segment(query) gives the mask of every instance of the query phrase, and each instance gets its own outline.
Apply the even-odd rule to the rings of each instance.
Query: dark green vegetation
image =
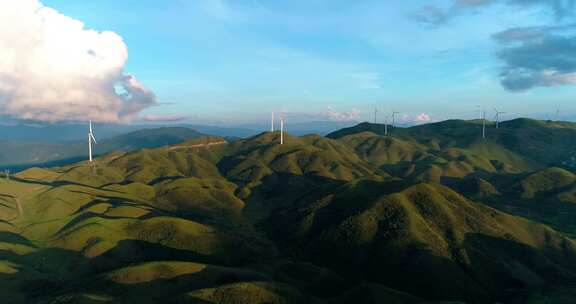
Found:
[[[390,136],[382,136],[383,126],[364,124],[332,134],[327,138],[315,135],[286,138],[286,145],[279,145],[279,133],[266,133],[231,143],[217,137],[205,137],[157,148],[111,153],[98,157],[93,167],[85,162],[47,169],[29,169],[0,182],[0,294],[6,303],[435,303],[457,301],[472,303],[571,303],[576,289],[576,243],[570,236],[576,233],[576,178],[573,159],[576,141],[576,127],[570,124],[522,120],[505,122],[499,130],[489,125],[488,140],[480,139],[478,122],[451,121],[405,129],[393,129]]]

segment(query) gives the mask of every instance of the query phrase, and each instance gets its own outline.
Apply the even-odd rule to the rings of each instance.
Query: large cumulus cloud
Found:
[[[135,77],[124,73],[124,66],[128,57],[127,47],[120,36],[110,31],[98,31],[86,29],[82,22],[66,16],[44,5],[39,0],[0,0],[0,114],[26,119],[48,121],[71,120],[92,120],[108,122],[128,121],[137,116],[140,111],[157,103],[153,93],[139,82]]]

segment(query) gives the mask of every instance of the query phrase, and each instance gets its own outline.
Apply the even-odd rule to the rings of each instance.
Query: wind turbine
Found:
[[[496,127],[498,130],[499,126],[500,120],[500,115],[502,114],[506,114],[506,112],[498,111],[495,107],[494,110],[496,113],[495,117],[496,123]]]
[[[275,116],[275,114],[273,111],[271,114],[271,132],[274,132]]]
[[[400,114],[400,112],[393,111],[392,114],[392,120],[391,127],[394,128],[395,126],[395,120],[396,114]]]
[[[385,124],[384,122],[385,130],[385,136],[389,135],[388,134],[388,124],[389,116],[386,116],[385,119]]]
[[[377,116],[378,110],[376,107],[374,110],[374,124],[377,124]]]
[[[285,122],[285,118],[282,114],[280,117],[280,144],[283,145],[284,143],[284,132]]]
[[[484,109],[482,112],[482,138],[485,139],[486,137],[486,112]]]
[[[92,121],[90,119],[89,124],[88,142],[89,152],[89,162],[91,163],[93,162],[92,149],[93,151],[92,143],[97,144],[97,142],[94,136],[93,131],[92,125]]]

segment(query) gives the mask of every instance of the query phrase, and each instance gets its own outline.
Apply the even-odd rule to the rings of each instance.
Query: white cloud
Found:
[[[332,107],[328,107],[327,112],[327,118],[332,121],[339,121],[344,122],[355,121],[359,120],[361,112],[358,109],[354,108],[350,111],[346,112],[339,112],[335,111]]]
[[[432,120],[429,114],[425,113],[421,113],[415,117],[414,121],[418,123],[427,123],[432,121]]]
[[[194,117],[192,115],[176,114],[147,114],[142,117],[143,122],[144,121],[149,122],[176,122],[185,121],[190,119]]]
[[[0,114],[26,119],[48,121],[71,120],[91,120],[107,122],[127,121],[136,117],[141,110],[157,103],[153,93],[141,84],[134,76],[124,74],[124,66],[128,57],[127,48],[122,38],[114,32],[106,31],[100,32],[85,28],[82,22],[66,16],[51,8],[44,6],[39,0],[0,0]]]
[[[430,123],[437,122],[438,120],[434,118],[430,115],[430,114],[422,112],[424,113],[416,114],[402,114],[399,120],[398,118],[397,121],[400,125],[416,125]]]

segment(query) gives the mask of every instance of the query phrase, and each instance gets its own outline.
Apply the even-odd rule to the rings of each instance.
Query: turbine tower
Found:
[[[486,137],[486,112],[484,109],[482,112],[482,138],[485,139]]]
[[[500,115],[505,114],[505,112],[499,111],[495,108],[494,109],[494,110],[496,114],[495,113],[496,126],[497,130],[499,127],[500,119]]]
[[[377,124],[377,114],[378,110],[376,107],[374,110],[374,124]]]
[[[385,136],[389,135],[388,134],[388,124],[389,116],[387,116],[386,115],[384,124],[385,128]]]
[[[93,148],[92,143],[97,144],[97,142],[95,138],[93,132],[91,119],[89,122],[88,145],[89,151],[89,162],[92,163],[93,161],[93,157],[92,153]]]
[[[280,118],[280,144],[283,145],[284,143],[284,129],[285,119],[283,115],[281,115]]]
[[[391,127],[394,128],[395,126],[395,120],[396,114],[400,114],[400,112],[393,111],[392,114],[392,120]]]
[[[275,118],[275,114],[273,111],[271,114],[271,132],[272,132],[276,131],[274,130]]]

